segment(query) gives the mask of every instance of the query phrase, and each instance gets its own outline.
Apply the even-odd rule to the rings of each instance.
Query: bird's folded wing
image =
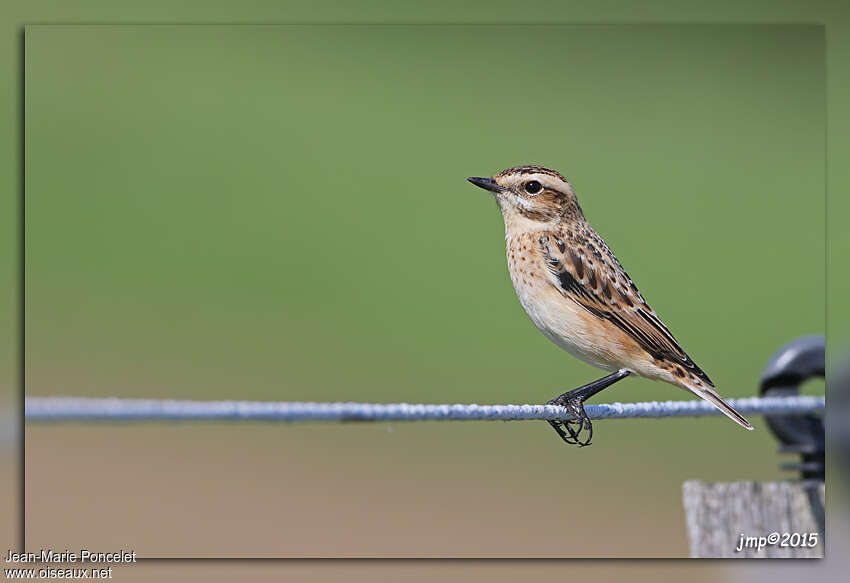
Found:
[[[714,386],[706,374],[696,365],[679,345],[673,336],[649,306],[616,258],[601,239],[570,239],[564,234],[549,233],[539,236],[541,251],[549,269],[550,281],[566,297],[598,317],[610,321],[633,339],[653,357],[680,365],[708,384]]]

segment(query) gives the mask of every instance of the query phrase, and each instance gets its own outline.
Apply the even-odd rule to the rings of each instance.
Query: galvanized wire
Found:
[[[332,403],[299,402],[205,401],[111,398],[57,397],[28,397],[25,402],[25,414],[28,421],[124,421],[197,420],[298,422],[468,420],[563,420],[571,418],[565,407],[551,405],[514,405],[371,403],[340,402]],[[657,402],[590,404],[585,406],[588,416],[592,419],[649,418],[713,416],[723,414],[710,403],[700,400]],[[799,414],[823,411],[826,398],[811,396],[729,399],[730,404],[744,415],[779,414]]]

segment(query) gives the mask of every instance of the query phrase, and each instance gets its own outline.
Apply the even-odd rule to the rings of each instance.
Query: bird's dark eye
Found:
[[[524,188],[527,193],[532,194],[536,194],[540,192],[543,186],[537,181],[533,180],[525,183]]]

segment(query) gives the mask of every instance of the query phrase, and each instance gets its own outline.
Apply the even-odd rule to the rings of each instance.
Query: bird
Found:
[[[668,383],[684,389],[709,402],[742,427],[752,431],[752,425],[720,396],[708,375],[691,359],[648,303],[604,240],[587,221],[572,186],[560,172],[537,165],[523,165],[507,169],[491,177],[468,177],[467,181],[493,194],[504,218],[507,262],[510,277],[521,305],[534,324],[548,339],[571,355],[611,374],[562,394],[547,403],[566,407],[572,418],[548,422],[564,442],[582,447],[590,444],[593,436],[592,424],[584,409],[585,400],[630,375]]]

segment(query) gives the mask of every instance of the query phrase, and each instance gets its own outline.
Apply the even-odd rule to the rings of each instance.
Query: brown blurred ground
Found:
[[[607,484],[594,478],[618,454],[601,444],[581,451],[561,447],[542,424],[477,423],[351,426],[179,425],[114,426],[32,425],[27,429],[27,547],[132,548],[145,557],[685,557],[687,550],[678,481],[671,482],[667,473],[654,478],[656,462],[620,462],[624,482]],[[512,431],[538,431],[541,449],[550,459],[509,446]],[[443,439],[428,441],[436,430]]]
[[[487,450],[488,440],[499,444],[498,434],[521,424],[468,424],[476,429],[453,445],[464,464],[443,465],[426,444],[434,424],[379,426],[309,426],[235,425],[223,441],[217,425],[80,426],[30,426],[27,433],[28,549],[54,544],[66,548],[134,548],[143,556],[482,556],[683,555],[687,552],[678,498],[664,508],[645,493],[645,507],[633,510],[630,521],[617,516],[624,511],[616,491],[627,484],[594,484],[591,464],[589,474],[544,467],[523,452]],[[728,570],[721,564],[631,561],[401,561],[397,560],[185,561],[163,560],[114,567],[115,581],[228,581],[264,577],[296,581],[507,581],[554,578],[645,581],[686,577],[694,583],[714,580]],[[582,491],[589,488],[597,495],[607,492],[612,514],[597,515],[579,500]],[[391,458],[378,445],[389,438],[408,446],[408,459]],[[544,490],[530,489],[529,473],[550,475],[551,485]],[[634,489],[641,493],[647,474],[635,476]],[[530,430],[546,430],[531,423]]]
[[[0,466],[9,470],[2,473],[0,480],[0,504],[0,547],[4,550],[17,547],[18,538],[19,512],[19,481],[18,462],[14,444],[7,442],[0,444]]]

